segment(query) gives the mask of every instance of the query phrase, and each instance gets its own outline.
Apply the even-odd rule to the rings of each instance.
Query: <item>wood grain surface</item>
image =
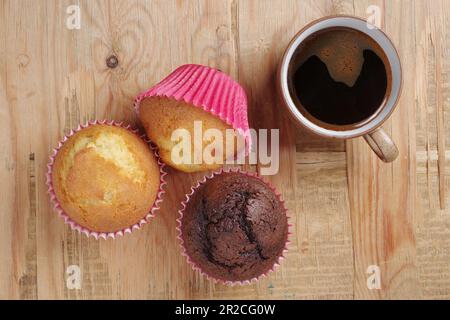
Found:
[[[121,299],[200,298],[313,299],[450,299],[450,293],[450,149],[446,148],[450,140],[450,0],[392,0],[302,1],[298,0],[156,1],[32,1],[0,0],[0,299]],[[185,63],[200,63],[221,69],[240,82],[248,93],[250,122],[252,128],[280,128],[281,149],[279,174],[267,177],[284,195],[294,226],[290,249],[280,268],[267,278],[249,286],[229,287],[212,283],[191,270],[180,253],[175,231],[177,212],[185,193],[202,174],[185,174],[169,169],[168,185],[162,209],[154,220],[139,231],[113,241],[89,239],[73,231],[51,210],[45,182],[46,165],[52,149],[63,136],[80,123],[95,119],[122,120],[139,127],[132,105],[134,95],[151,86],[176,67]],[[399,149],[399,158],[390,165],[379,161],[362,138],[346,141],[328,140],[314,136],[294,126],[275,91],[275,74],[277,65],[288,42],[301,27],[317,18],[334,14],[349,14],[366,18],[368,5],[377,5],[382,11],[382,28],[392,39],[400,54],[404,80],[400,103],[384,129],[391,134]],[[67,6],[77,3],[81,10],[81,29],[69,30],[66,26]],[[81,289],[68,289],[66,269],[71,265],[79,265],[82,277]],[[367,286],[369,265],[380,266],[381,288],[369,290]],[[118,57],[119,65],[111,70],[105,61],[111,54]],[[259,170],[259,166],[246,166],[250,170]]]

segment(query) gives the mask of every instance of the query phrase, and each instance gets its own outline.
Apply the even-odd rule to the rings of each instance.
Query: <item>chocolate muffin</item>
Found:
[[[180,223],[181,238],[187,254],[192,262],[205,273],[213,278],[225,281],[247,281],[266,273],[271,270],[282,254],[287,240],[288,230],[286,211],[283,204],[273,190],[260,179],[243,173],[233,172],[224,172],[208,179],[198,187],[187,202]]]

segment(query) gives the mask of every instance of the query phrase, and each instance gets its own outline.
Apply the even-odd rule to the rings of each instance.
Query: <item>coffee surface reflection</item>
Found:
[[[371,118],[381,107],[388,91],[390,84],[389,73],[386,69],[386,57],[378,44],[362,32],[346,28],[333,28],[320,31],[307,38],[297,50],[294,59],[294,70],[291,70],[291,89],[298,100],[297,105],[300,111],[306,111],[314,121],[315,120],[337,126],[355,124]]]

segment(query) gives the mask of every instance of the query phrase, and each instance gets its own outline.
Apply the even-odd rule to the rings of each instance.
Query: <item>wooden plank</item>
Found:
[[[448,226],[450,222],[449,208],[442,209],[442,204],[449,201],[448,190],[448,172],[450,155],[448,151],[442,152],[444,141],[448,141],[449,133],[450,63],[450,53],[448,44],[450,39],[450,14],[448,9],[449,1],[437,1],[432,3],[424,1],[418,1],[415,6],[415,11],[424,15],[416,14],[421,18],[416,20],[417,67],[416,104],[416,112],[418,116],[416,120],[417,152],[417,197],[419,214],[416,219],[418,276],[423,297],[429,299],[448,299],[450,295],[448,285],[450,278],[450,263],[447,249],[450,245],[450,236]]]
[[[1,193],[8,197],[4,199],[6,215],[2,230],[2,242],[5,242],[5,251],[7,255],[5,259],[6,269],[2,276],[9,278],[6,283],[7,297],[18,299],[37,298],[37,247],[36,218],[39,205],[37,196],[41,170],[37,150],[41,143],[39,139],[41,118],[39,114],[44,110],[45,102],[45,89],[42,77],[43,72],[42,57],[44,27],[41,21],[43,7],[36,8],[35,12],[22,10],[20,3],[7,2],[2,5],[2,44],[3,42],[1,83],[2,89],[2,139],[6,148],[5,153],[4,165],[2,169],[8,189]]]
[[[399,1],[255,0],[143,1],[139,0],[81,1],[81,30],[66,29],[67,7],[73,4],[70,0],[56,1],[0,1],[0,190],[0,260],[0,298],[4,299],[189,298],[343,299],[450,298],[450,247],[449,180],[450,152],[446,147],[450,139],[450,1]],[[88,239],[69,229],[51,209],[45,184],[46,165],[52,149],[63,136],[80,123],[95,119],[116,119],[140,127],[132,107],[133,96],[154,84],[177,66],[184,63],[200,63],[216,67],[230,74],[244,86],[248,94],[250,123],[253,128],[280,129],[280,169],[278,175],[266,177],[283,193],[294,224],[290,250],[280,268],[268,277],[251,286],[231,287],[214,284],[192,271],[180,254],[175,229],[178,206],[190,186],[204,174],[185,174],[169,169],[168,186],[162,209],[151,223],[134,233],[113,241]],[[344,141],[323,139],[296,127],[281,104],[274,86],[277,65],[289,40],[306,23],[326,15],[342,13],[366,17],[368,5],[378,5],[383,12],[382,28],[392,39],[399,50],[404,74],[403,92],[398,108],[385,126],[399,147],[400,157],[392,164],[381,164],[362,139]],[[82,290],[69,290],[66,285],[66,267],[79,265],[82,273]],[[382,290],[369,290],[366,286],[368,265],[379,265],[381,272]],[[120,64],[114,69],[106,67],[106,58],[116,55]],[[247,170],[261,170],[260,166],[246,166]]]
[[[15,279],[15,264],[13,264],[13,234],[12,223],[16,210],[16,200],[15,196],[16,190],[16,148],[13,117],[14,115],[6,94],[6,50],[7,36],[6,19],[2,19],[6,16],[6,5],[3,1],[0,5],[0,16],[2,17],[0,24],[0,104],[0,126],[1,130],[0,139],[1,156],[0,179],[8,188],[2,187],[0,194],[0,202],[2,206],[0,217],[0,225],[9,227],[4,228],[0,234],[0,251],[2,262],[0,265],[0,299],[18,298],[19,294]]]

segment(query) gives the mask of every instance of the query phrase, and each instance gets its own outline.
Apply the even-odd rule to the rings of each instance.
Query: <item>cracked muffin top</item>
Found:
[[[129,227],[143,219],[152,207],[157,197],[160,181],[160,170],[155,156],[145,141],[132,132],[124,128],[105,124],[99,124],[90,126],[77,132],[68,138],[56,155],[52,172],[52,181],[56,197],[62,208],[70,218],[80,225],[92,231],[103,232],[114,232]]]
[[[287,216],[283,205],[271,188],[258,178],[235,172],[225,172],[208,179],[198,187],[186,205],[181,224],[182,239],[187,253],[194,264],[211,277],[227,281],[243,281],[255,278],[269,271],[281,256],[286,244],[288,232]]]

